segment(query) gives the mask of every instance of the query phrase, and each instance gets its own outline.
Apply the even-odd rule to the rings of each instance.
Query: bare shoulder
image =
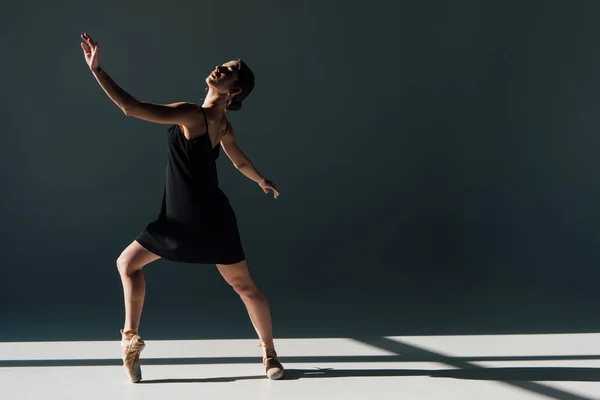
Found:
[[[126,115],[134,117],[152,122],[164,124],[171,124],[192,125],[204,121],[204,115],[200,106],[197,104],[189,102],[178,102],[167,104],[159,104],[140,101],[124,110]]]
[[[168,106],[174,107],[178,107],[191,109],[201,111],[201,106],[196,103],[190,102],[180,101],[182,102],[176,102],[168,104]]]
[[[202,106],[196,103],[190,102],[176,102],[168,105],[179,110],[183,113],[189,115],[188,125],[200,124],[204,124],[206,117]]]

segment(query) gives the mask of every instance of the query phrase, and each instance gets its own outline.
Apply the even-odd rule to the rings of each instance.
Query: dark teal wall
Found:
[[[224,156],[219,161],[221,183],[237,213],[249,265],[265,291],[287,290],[299,294],[321,289],[367,295],[382,290],[399,292],[406,287],[421,291],[469,293],[473,299],[494,287],[509,292],[513,284],[522,287],[545,285],[591,291],[598,277],[599,190],[597,185],[600,114],[599,2],[589,1],[444,1],[394,2],[378,0],[361,2],[301,1],[164,2],[152,1],[104,2],[83,6],[77,2],[16,4],[0,18],[1,77],[0,168],[3,190],[0,227],[2,260],[0,292],[3,308],[39,302],[55,304],[121,302],[121,289],[114,262],[120,253],[158,213],[164,180],[166,127],[128,118],[107,98],[86,67],[79,44],[79,34],[86,31],[101,44],[101,64],[117,83],[139,99],[153,102],[202,101],[204,78],[214,65],[232,58],[244,57],[257,75],[257,88],[239,113],[231,115],[241,147],[265,176],[279,184],[282,194],[278,201],[263,194],[258,186],[235,171]],[[224,287],[210,266],[179,265],[162,260],[147,270],[150,300],[223,291]]]

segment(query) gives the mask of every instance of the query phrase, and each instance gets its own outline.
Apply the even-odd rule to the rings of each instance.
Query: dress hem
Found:
[[[238,263],[246,260],[245,254],[240,260],[234,261],[227,260],[227,262],[221,262],[213,260],[209,261],[205,259],[200,260],[176,258],[169,255],[168,253],[164,252],[160,249],[154,248],[142,239],[136,237],[135,241],[139,244],[145,249],[162,258],[167,260],[181,263],[196,264],[213,264],[230,265]]]

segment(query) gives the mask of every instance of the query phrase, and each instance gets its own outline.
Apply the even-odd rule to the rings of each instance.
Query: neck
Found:
[[[206,96],[202,105],[203,108],[208,108],[216,110],[220,113],[224,113],[226,108],[230,101],[230,97],[228,93],[221,93],[216,91],[212,88],[210,88]]]

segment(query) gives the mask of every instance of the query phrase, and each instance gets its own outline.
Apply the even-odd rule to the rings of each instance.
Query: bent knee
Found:
[[[117,268],[119,272],[122,276],[129,276],[141,269],[141,267],[136,265],[132,262],[131,258],[123,256],[121,256],[117,259],[116,264]]]

